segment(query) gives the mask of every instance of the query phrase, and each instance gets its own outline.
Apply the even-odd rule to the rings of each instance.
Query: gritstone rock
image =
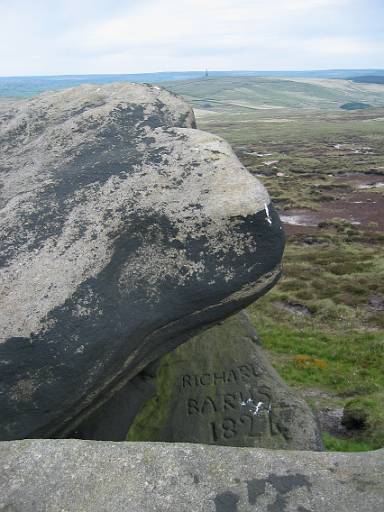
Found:
[[[257,512],[382,512],[384,508],[384,451],[360,453],[334,453],[298,451],[287,451],[211,446],[195,444],[120,443],[68,440],[26,440],[0,443],[0,511],[5,512],[63,512]]]
[[[281,225],[264,187],[241,165],[226,142],[214,136],[194,129],[194,114],[181,99],[156,86],[114,84],[103,86],[84,86],[13,103],[0,111],[0,166],[1,170],[0,205],[0,312],[0,439],[63,436],[150,363],[177,346],[204,326],[217,321],[253,301],[273,285],[278,278],[284,241]]]
[[[193,338],[162,359],[155,380],[157,391],[155,396],[148,401],[136,418],[129,432],[128,440],[176,442],[190,442],[236,446],[254,446],[268,448],[322,450],[322,442],[316,421],[308,405],[290,390],[269,363],[258,343],[257,334],[253,328],[246,313],[241,312]]]

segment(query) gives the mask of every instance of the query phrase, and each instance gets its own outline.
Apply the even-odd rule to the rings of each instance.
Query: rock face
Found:
[[[245,170],[224,140],[194,129],[194,114],[183,101],[158,87],[124,84],[87,86],[46,94],[31,100],[12,103],[0,112],[0,166],[1,170],[0,203],[0,312],[0,439],[62,436],[152,361],[174,348],[201,327],[225,317],[263,294],[278,279],[283,245],[281,224],[262,185]]]
[[[130,427],[133,423],[137,415],[147,401],[154,397],[156,390],[156,374],[159,361],[156,361],[147,367],[120,389],[106,402],[97,409],[94,413],[90,415],[72,431],[67,434],[67,438],[102,441],[125,441]]]
[[[142,443],[117,443],[65,440],[26,440],[0,443],[0,511],[5,512],[63,512],[106,512],[331,512],[382,512],[384,508],[384,451],[355,454],[302,452],[180,444]]]
[[[304,450],[322,450],[322,442],[316,421],[308,406],[289,389],[269,363],[258,343],[257,334],[244,311],[227,319],[216,326],[198,335],[164,357],[160,363],[155,380],[157,392],[145,405],[136,418],[129,431],[128,440],[141,441],[190,442],[236,446],[244,446]],[[110,424],[119,423],[116,418]]]

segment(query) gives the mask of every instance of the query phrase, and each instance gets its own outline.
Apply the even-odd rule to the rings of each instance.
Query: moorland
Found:
[[[248,309],[272,362],[287,382],[302,395],[316,412],[319,419],[326,448],[331,450],[354,451],[374,449],[384,446],[384,217],[384,85],[336,79],[297,78],[287,79],[243,77],[213,78],[208,78],[165,83],[167,88],[185,97],[194,106],[199,128],[218,134],[227,140],[245,166],[266,185],[283,221],[287,238],[283,278],[273,290]],[[345,104],[357,105],[356,109],[342,109]]]

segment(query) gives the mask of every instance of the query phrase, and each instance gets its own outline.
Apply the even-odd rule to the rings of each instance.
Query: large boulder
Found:
[[[331,512],[382,512],[384,508],[384,450],[359,454],[272,450],[210,446],[195,444],[120,443],[68,440],[25,440],[0,443],[0,512],[107,512]]]
[[[323,446],[317,423],[308,405],[287,386],[270,364],[259,344],[258,336],[245,312],[241,312],[193,338],[162,358],[155,376],[156,394],[145,403],[129,430],[128,440],[143,441],[190,442],[236,446],[250,446],[281,449],[321,450]],[[111,423],[111,427],[119,422],[117,414]]]
[[[0,439],[63,436],[149,363],[174,348],[202,327],[221,319],[259,297],[278,280],[283,244],[282,228],[265,189],[238,161],[228,144],[216,137],[194,129],[194,114],[182,100],[156,86],[116,84],[104,86],[84,86],[13,103],[0,111],[0,166],[1,170],[0,203],[0,262],[1,266],[0,295]]]

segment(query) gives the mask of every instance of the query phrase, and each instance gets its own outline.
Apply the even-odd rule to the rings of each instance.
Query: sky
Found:
[[[384,68],[384,0],[50,0],[0,0],[0,76],[10,76],[119,73],[138,73],[164,71],[219,70],[284,70]]]

